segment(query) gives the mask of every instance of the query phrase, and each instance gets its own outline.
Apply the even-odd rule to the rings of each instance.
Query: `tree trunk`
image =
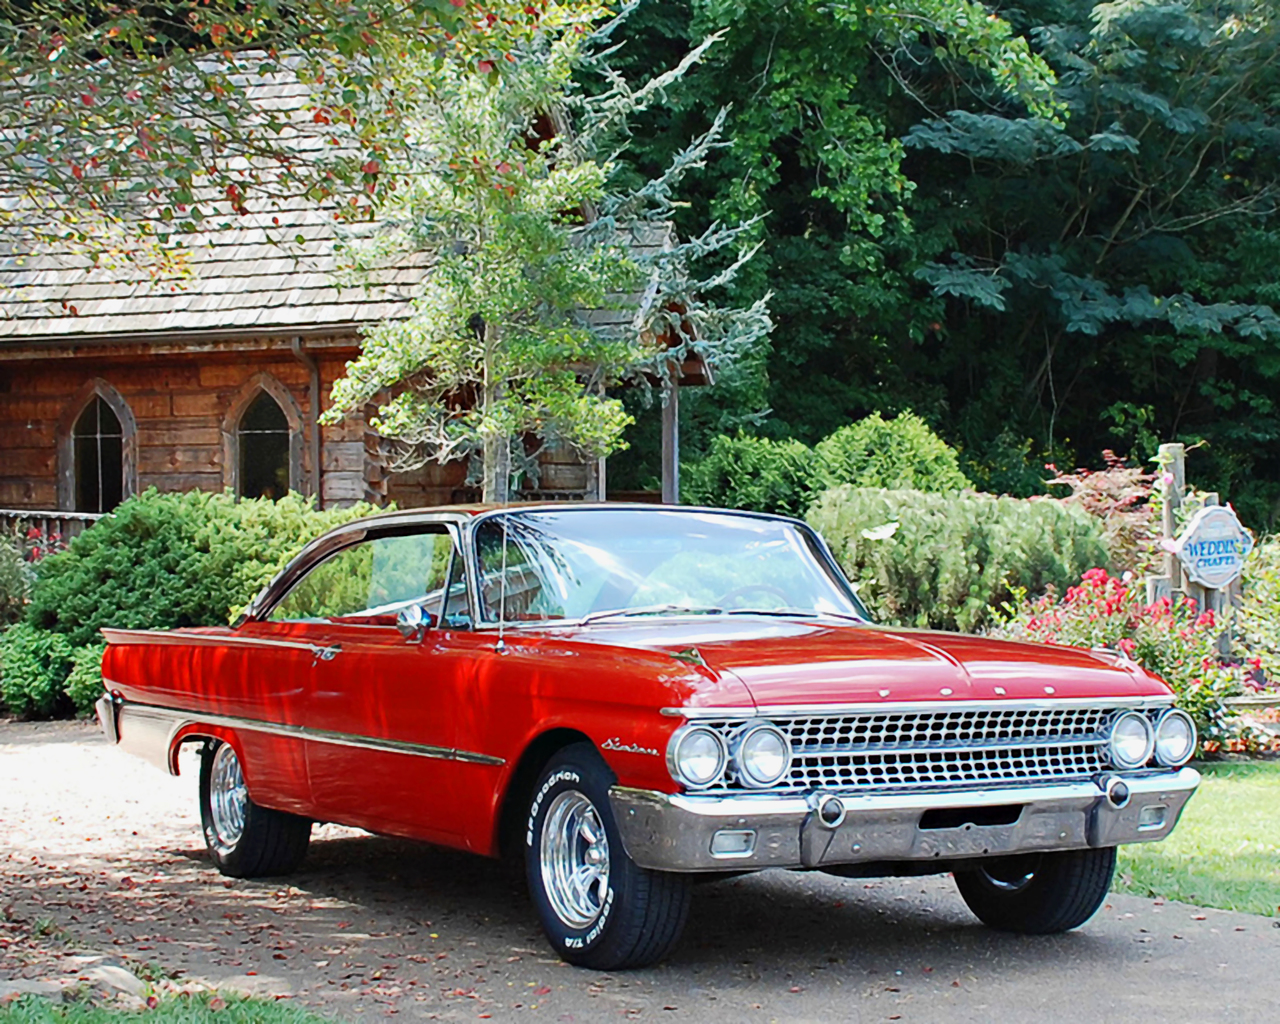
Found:
[[[507,436],[485,435],[483,458],[483,483],[482,500],[486,503],[507,503],[510,499],[510,440]]]
[[[492,432],[485,432],[483,454],[482,499],[485,503],[507,503],[510,499],[510,439],[506,434],[498,435]],[[501,340],[495,324],[483,324],[484,361],[483,372],[482,410],[485,419],[491,423],[495,405],[502,398],[504,382],[498,379],[495,370],[497,350]]]

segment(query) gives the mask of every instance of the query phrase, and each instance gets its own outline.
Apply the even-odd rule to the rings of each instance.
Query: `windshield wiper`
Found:
[[[828,611],[789,609],[771,609],[735,608],[724,613],[730,615],[755,615],[781,617],[811,618],[832,617],[862,624],[865,620],[852,614]]]
[[[656,615],[671,613],[698,615],[708,614],[713,615],[723,614],[724,609],[708,606],[693,606],[673,604],[668,603],[637,607],[607,610],[591,613],[577,620],[583,624],[608,618]]]

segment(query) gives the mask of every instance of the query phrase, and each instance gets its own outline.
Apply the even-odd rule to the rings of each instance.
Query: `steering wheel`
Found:
[[[741,596],[755,592],[766,593],[772,596],[779,598],[787,605],[790,601],[790,596],[780,588],[766,583],[753,583],[734,588],[726,592],[715,600],[715,604],[719,606],[727,606]]]

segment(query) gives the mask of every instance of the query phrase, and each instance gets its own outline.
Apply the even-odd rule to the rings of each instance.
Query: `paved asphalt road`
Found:
[[[336,1019],[487,1019],[707,1021],[1125,1021],[1280,1021],[1280,928],[1274,920],[1116,895],[1092,922],[1070,935],[1033,939],[990,932],[971,918],[947,877],[866,882],[779,871],[701,887],[685,938],[668,962],[652,970],[604,975],[563,966],[548,954],[524,896],[497,863],[330,826],[318,830],[304,868],[289,881],[231,882],[209,867],[199,834],[193,761],[176,780],[108,746],[86,725],[0,724],[0,906],[11,921],[0,933],[0,978],[74,980],[82,947],[109,954],[127,965],[148,961],[184,980],[291,998]],[[31,924],[44,920],[67,930],[62,944],[29,942]]]

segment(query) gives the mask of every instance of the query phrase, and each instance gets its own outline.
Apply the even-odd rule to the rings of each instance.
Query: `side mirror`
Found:
[[[432,616],[424,611],[422,607],[415,603],[402,608],[397,614],[396,625],[398,630],[405,639],[411,642],[420,642],[427,630],[434,624]]]

